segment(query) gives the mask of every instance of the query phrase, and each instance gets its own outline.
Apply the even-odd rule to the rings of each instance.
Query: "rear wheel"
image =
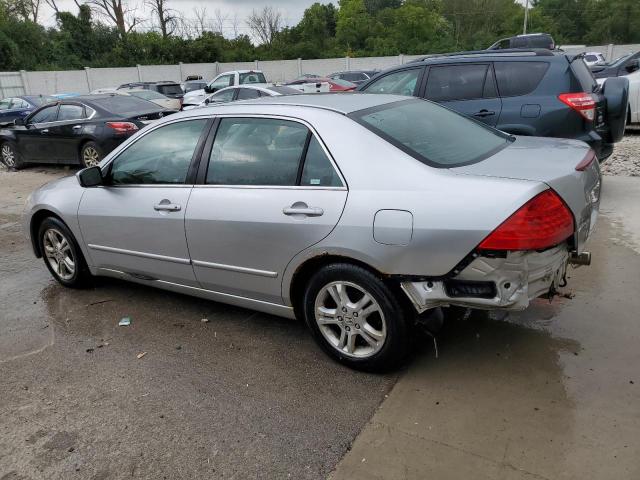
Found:
[[[7,141],[0,145],[0,159],[5,166],[10,169],[19,169],[23,167],[23,163],[17,151],[16,146],[12,143]]]
[[[90,167],[97,166],[103,158],[103,153],[101,148],[93,141],[89,141],[82,146],[80,153],[80,158],[81,164],[85,167]]]
[[[403,307],[395,295],[384,282],[366,269],[350,264],[333,264],[324,267],[311,278],[304,294],[304,314],[306,322],[319,345],[332,357],[340,362],[353,368],[372,371],[379,371],[391,369],[399,365],[405,357],[409,348],[407,318]]]
[[[89,285],[91,276],[82,253],[72,233],[63,222],[54,217],[48,217],[41,224],[38,233],[39,244],[45,264],[52,275],[58,282],[67,287],[76,288],[81,288]]]

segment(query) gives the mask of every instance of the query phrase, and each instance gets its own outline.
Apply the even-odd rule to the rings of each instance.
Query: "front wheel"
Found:
[[[352,368],[371,371],[382,371],[395,368],[403,361],[409,351],[408,325],[406,312],[398,298],[384,282],[366,269],[350,264],[332,264],[322,268],[309,280],[304,296],[304,314],[306,322],[319,345],[333,358]]]
[[[40,248],[45,264],[52,275],[58,282],[67,287],[76,288],[82,288],[89,285],[91,276],[82,253],[72,233],[63,222],[54,217],[47,217],[40,226],[38,236]]]

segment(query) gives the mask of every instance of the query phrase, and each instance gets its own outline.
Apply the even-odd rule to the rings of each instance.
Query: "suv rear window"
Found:
[[[466,165],[481,161],[507,146],[510,142],[511,137],[496,130],[491,129],[471,119],[431,102],[417,99],[391,103],[353,113],[349,116],[374,133],[425,164],[439,168],[448,168]]]
[[[536,89],[546,73],[549,67],[549,62],[544,62],[540,61],[532,62],[495,62],[494,67],[498,85],[500,96],[504,97],[524,95],[528,94]]]
[[[575,59],[571,64],[571,68],[579,84],[580,89],[585,92],[593,92],[597,90],[598,85],[591,71],[587,65],[581,59]]]
[[[166,84],[164,85],[157,85],[157,89],[161,94],[166,95],[181,95],[184,93],[181,88],[179,84]]]

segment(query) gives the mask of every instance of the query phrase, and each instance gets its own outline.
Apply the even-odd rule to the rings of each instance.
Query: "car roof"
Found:
[[[358,111],[400,101],[407,100],[414,98],[405,96],[382,94],[342,93],[316,93],[310,94],[275,96],[223,104],[226,105],[245,105],[249,104],[264,105],[269,105],[294,106],[306,108],[315,108],[327,110],[346,115]]]

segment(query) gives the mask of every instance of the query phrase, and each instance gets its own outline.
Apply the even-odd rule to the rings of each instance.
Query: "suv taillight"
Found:
[[[131,122],[107,122],[106,125],[117,133],[120,134],[130,133],[138,130],[137,125]]]
[[[555,191],[548,189],[531,199],[513,214],[480,243],[477,249],[482,250],[506,251],[539,250],[554,246],[569,238],[574,233],[574,226],[573,215],[565,203]]]
[[[595,112],[596,102],[592,94],[585,92],[579,92],[575,93],[564,93],[557,96],[559,100],[577,112],[586,119],[592,122],[595,118]]]

